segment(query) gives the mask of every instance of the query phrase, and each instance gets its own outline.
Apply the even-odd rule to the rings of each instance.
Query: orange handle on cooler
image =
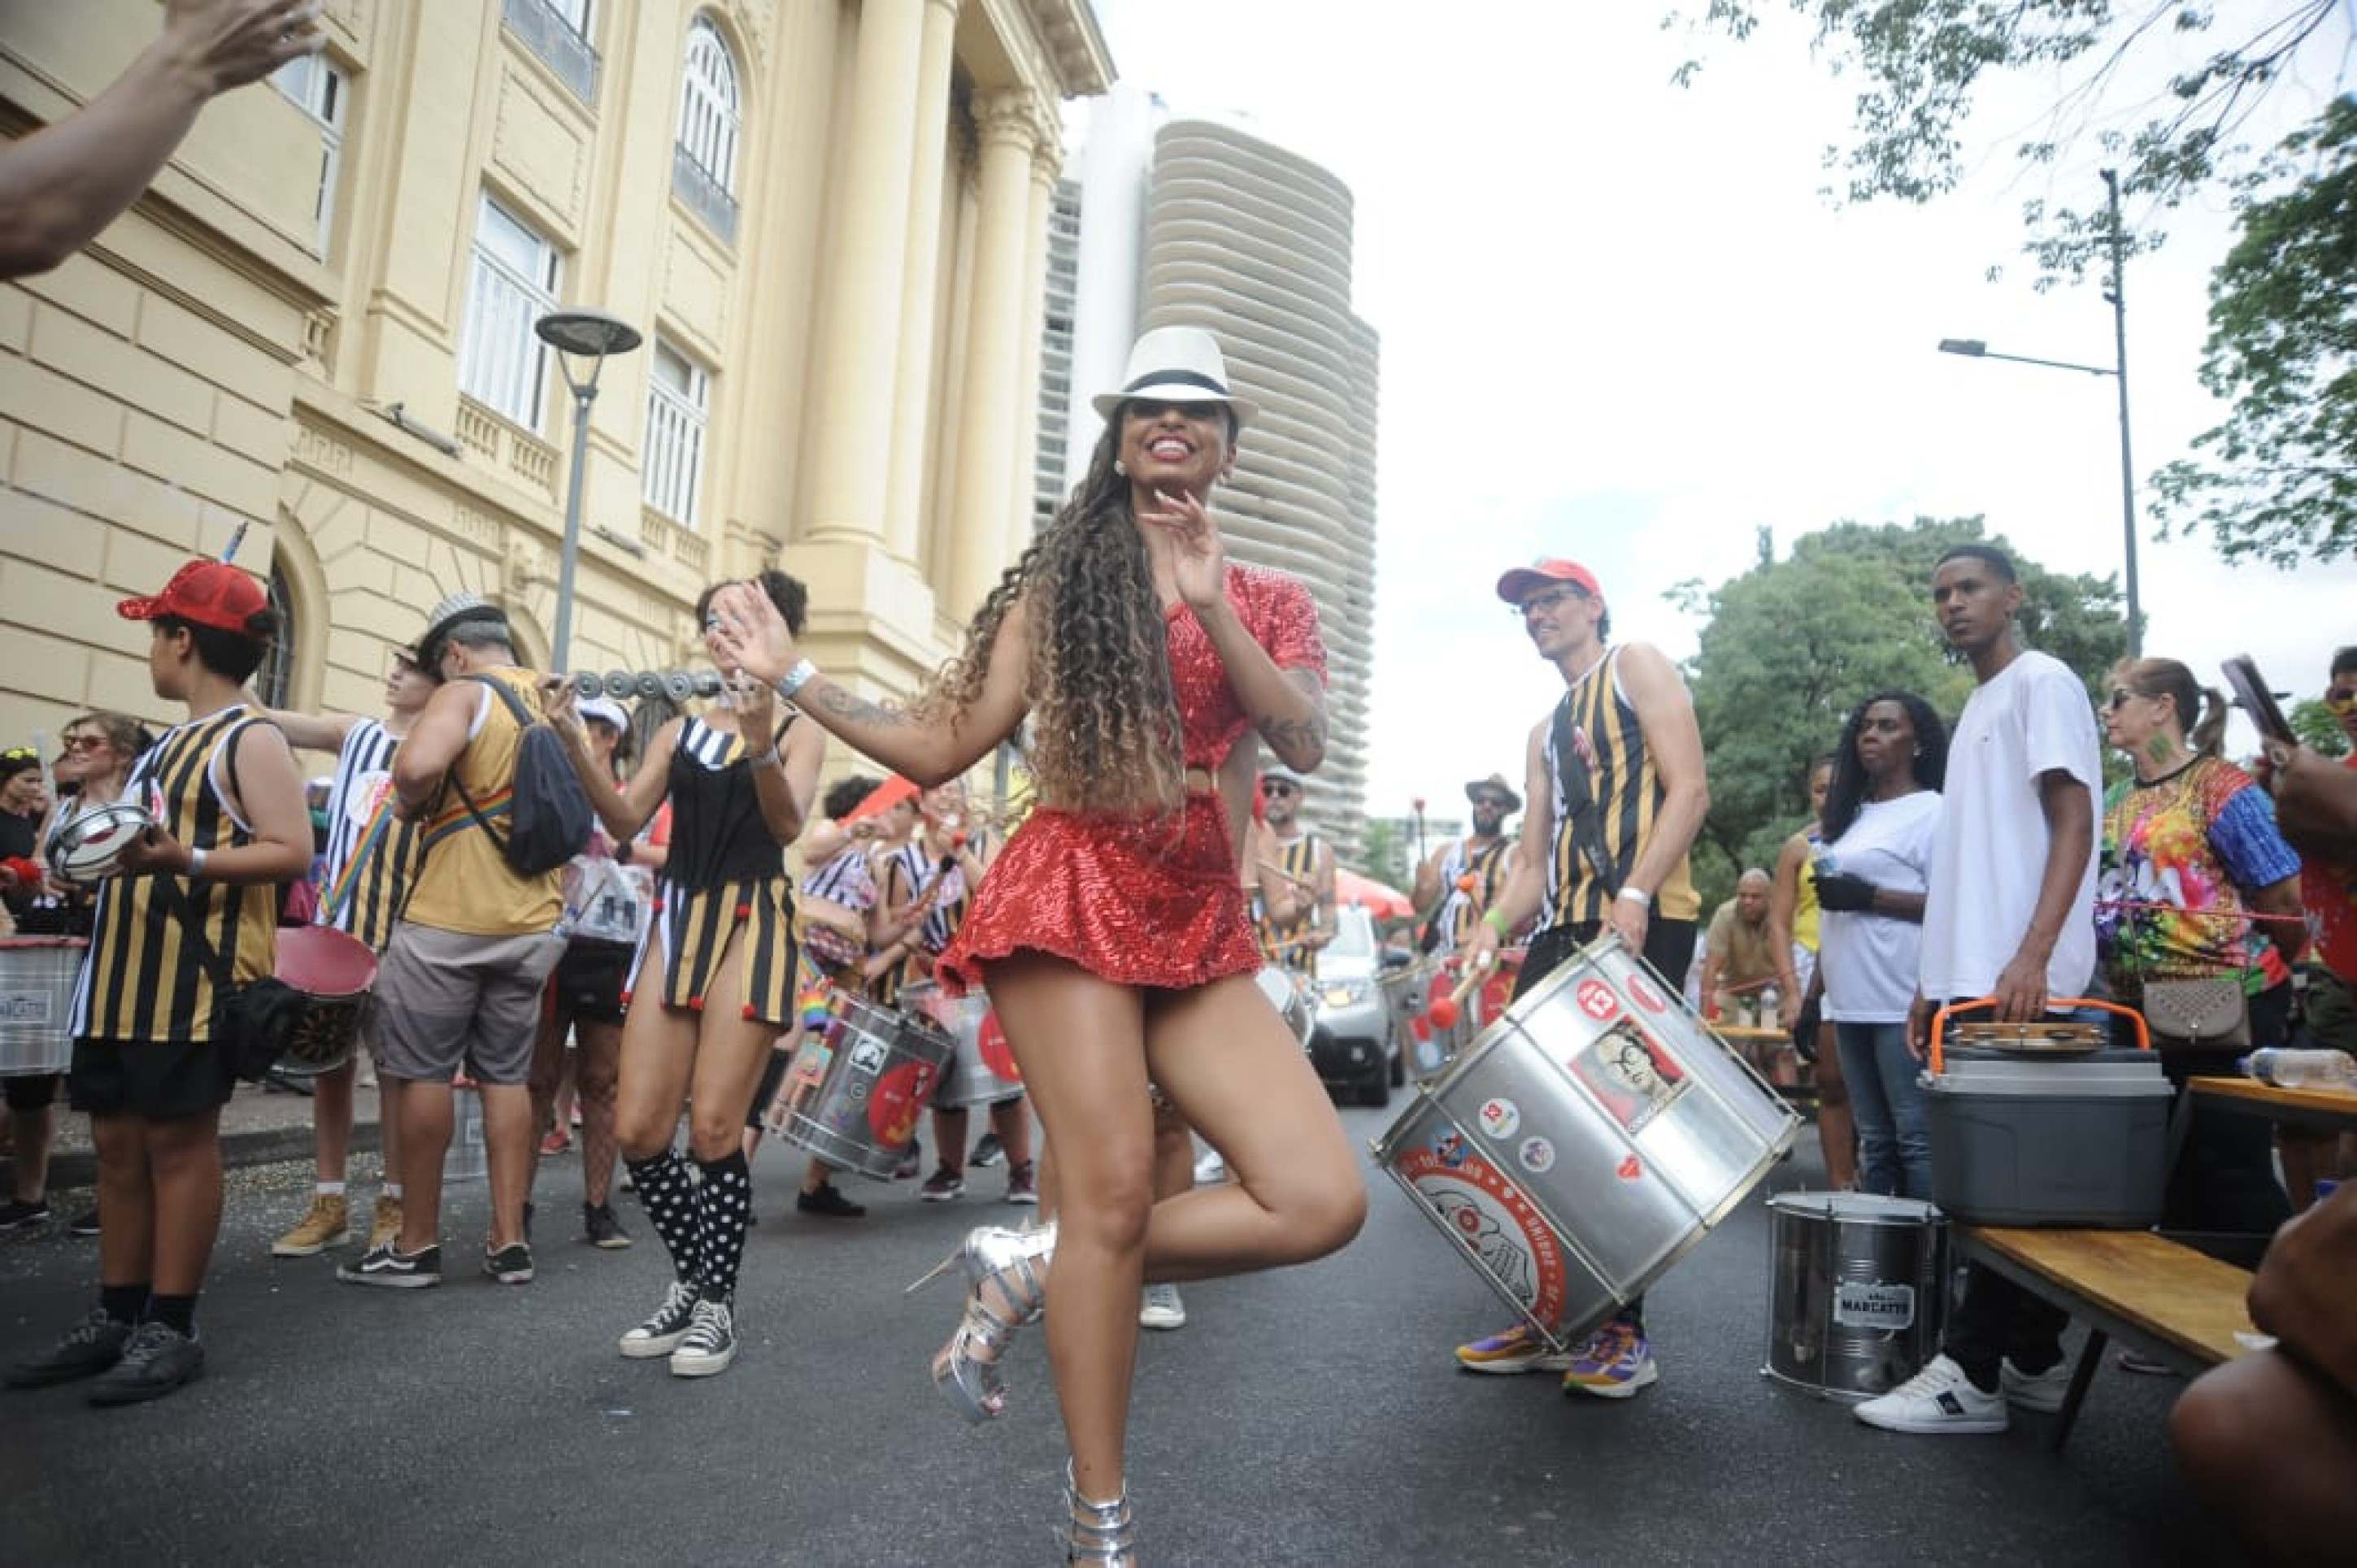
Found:
[[[2049,998],[2050,1010],[2063,1007],[2093,1008],[2126,1017],[2134,1025],[2138,1048],[2148,1051],[2152,1048],[2147,1021],[2135,1009],[2100,999],[2078,997]],[[1951,1014],[1996,1006],[1998,998],[1986,996],[1943,1007],[1936,1011],[1932,1019],[1930,1047],[1930,1069],[1935,1074],[1943,1070],[1943,1039],[1946,1022]]]

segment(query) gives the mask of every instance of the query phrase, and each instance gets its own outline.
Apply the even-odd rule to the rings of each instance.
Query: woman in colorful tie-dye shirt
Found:
[[[2106,801],[2096,914],[2099,948],[2115,1000],[2141,1008],[2147,982],[2230,976],[2240,980],[2246,993],[2252,1047],[2281,1044],[2288,1033],[2292,993],[2289,965],[2308,940],[2299,900],[2300,860],[2277,830],[2269,799],[2250,776],[2217,755],[2227,710],[2222,695],[2202,690],[2185,664],[2147,658],[2116,666],[2104,716],[2108,740],[2131,761],[2134,775],[2113,788]],[[2270,1232],[2290,1211],[2273,1173],[2271,1139],[2264,1122],[2198,1111],[2171,1179],[2169,1211],[2179,1223],[2204,1230]],[[2232,1072],[2230,1052],[2171,1051],[2163,1065],[2179,1086],[2190,1072]]]

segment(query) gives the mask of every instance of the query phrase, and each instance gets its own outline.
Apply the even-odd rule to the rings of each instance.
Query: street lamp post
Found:
[[[575,401],[574,434],[557,600],[552,634],[552,666],[560,672],[568,667],[570,623],[579,549],[584,477],[590,413],[603,364],[608,356],[631,351],[642,342],[641,333],[628,324],[598,311],[579,310],[549,313],[534,321],[534,333],[559,352],[559,366]],[[586,380],[577,374],[566,355],[579,355],[590,360]]]
[[[2108,190],[2111,279],[2104,296],[2114,309],[2115,338],[2115,364],[2106,367],[1991,351],[1983,339],[1944,338],[1938,343],[1939,351],[1964,357],[2002,360],[2113,377],[2117,390],[2124,535],[2124,568],[2129,656],[2141,657],[2141,620],[2137,548],[2137,529],[2127,375],[2126,318],[2124,286],[2125,236],[2120,216],[2118,178],[2115,169],[2101,171]]]

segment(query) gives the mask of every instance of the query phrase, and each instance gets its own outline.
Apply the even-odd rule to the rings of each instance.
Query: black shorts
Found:
[[[63,1075],[56,1073],[38,1073],[0,1077],[0,1089],[4,1089],[6,1108],[13,1112],[30,1112],[41,1110],[54,1102]]]
[[[225,1042],[124,1041],[84,1037],[76,1040],[67,1080],[71,1108],[96,1115],[131,1115],[151,1120],[167,1120],[203,1114],[228,1103],[235,1085],[233,1053]]]
[[[623,997],[637,950],[634,945],[598,940],[576,940],[566,945],[549,981],[551,1010],[558,1022],[579,1021],[622,1024],[627,1009]]]

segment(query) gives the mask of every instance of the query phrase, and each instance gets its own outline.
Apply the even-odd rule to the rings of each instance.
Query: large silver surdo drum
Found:
[[[802,1096],[801,1083],[789,1084],[796,1100],[780,1132],[786,1139],[835,1165],[888,1179],[912,1141],[939,1079],[950,1069],[956,1047],[948,1035],[924,1018],[883,1008],[845,991],[832,993],[824,1020],[806,1031],[801,1051],[816,1053],[812,1065],[819,1070],[813,1090]]]
[[[1645,1290],[1732,1210],[1791,1145],[1799,1119],[1690,1012],[1677,991],[1607,932],[1504,1011],[1372,1145],[1374,1157],[1499,1295],[1559,1349]]]
[[[934,1091],[932,1103],[943,1110],[996,1104],[1024,1093],[1021,1073],[985,993],[976,989],[953,998],[933,982],[921,982],[904,986],[899,1000],[903,1010],[928,1019],[950,1036],[955,1046],[954,1058]]]
[[[1778,1380],[1831,1397],[1863,1400],[1891,1391],[1910,1377],[1937,1351],[1944,1324],[1948,1277],[1946,1220],[1926,1201],[1843,1192],[1792,1192],[1769,1199],[1771,1280],[1766,1373]]]

